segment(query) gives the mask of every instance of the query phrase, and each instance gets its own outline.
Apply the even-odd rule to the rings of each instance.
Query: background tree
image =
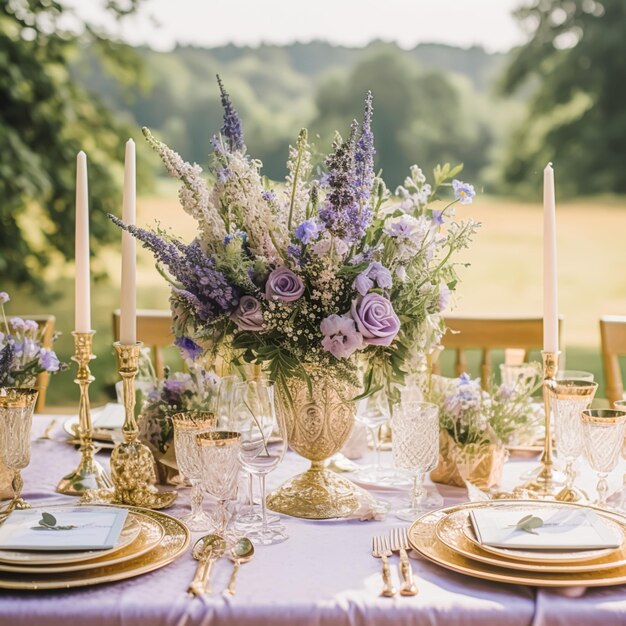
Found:
[[[508,182],[522,184],[530,179],[536,180],[535,172],[540,171],[548,161],[555,160],[561,193],[582,194],[609,192],[626,193],[626,109],[623,104],[626,97],[626,4],[623,0],[536,0],[530,5],[518,9],[515,14],[531,35],[527,44],[515,51],[501,85],[503,91],[508,94],[525,89],[531,90],[527,119],[513,136],[504,175]]]
[[[92,253],[96,253],[99,246],[111,240],[115,232],[106,219],[107,211],[116,212],[121,198],[119,169],[123,152],[123,138],[131,132],[103,104],[76,81],[70,68],[71,64],[78,64],[86,45],[100,60],[99,68],[115,74],[115,80],[129,84],[137,79],[139,66],[136,57],[127,46],[112,40],[89,24],[81,24],[71,10],[55,0],[4,0],[0,5],[0,161],[0,274],[3,283],[12,282],[45,292],[46,266],[56,256],[73,257],[75,162],[77,152],[82,149],[88,152],[91,211]],[[119,20],[136,10],[139,0],[124,3],[110,0],[106,6]],[[60,24],[74,24],[73,30]]]

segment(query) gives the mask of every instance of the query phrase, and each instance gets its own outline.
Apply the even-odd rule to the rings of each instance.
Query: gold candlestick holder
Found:
[[[543,371],[543,393],[545,416],[545,432],[544,449],[540,460],[541,464],[540,471],[536,477],[522,486],[522,489],[526,490],[539,498],[554,499],[561,486],[554,480],[553,451],[553,442],[551,424],[551,399],[557,383],[556,379],[560,352],[554,352],[542,351]]]
[[[123,393],[125,412],[125,420],[122,428],[123,442],[117,443],[111,455],[110,467],[114,490],[100,491],[87,494],[84,500],[90,502],[99,501],[157,509],[165,508],[173,504],[178,494],[174,491],[159,491],[155,486],[157,479],[154,457],[148,447],[138,440],[139,429],[135,415],[135,379],[138,371],[139,359],[142,343],[138,342],[133,345],[126,345],[116,342],[114,346],[118,356],[119,372],[123,382]]]
[[[72,359],[77,365],[77,373],[74,382],[79,385],[80,392],[79,409],[79,420],[77,428],[77,434],[80,444],[81,459],[77,468],[62,479],[57,486],[56,491],[63,494],[75,496],[80,496],[87,490],[112,488],[112,483],[104,469],[94,458],[93,431],[90,408],[89,393],[89,386],[95,379],[89,368],[89,362],[97,357],[92,354],[94,330],[87,332],[73,332],[75,347],[75,353]]]

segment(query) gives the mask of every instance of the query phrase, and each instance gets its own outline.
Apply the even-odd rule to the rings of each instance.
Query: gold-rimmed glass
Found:
[[[196,435],[216,429],[217,420],[215,414],[211,412],[195,411],[177,413],[171,417],[174,431],[174,443],[177,463],[180,473],[191,482],[190,512],[180,519],[192,530],[204,530],[210,527],[211,519],[204,511],[202,505],[204,493],[202,486],[202,466],[199,449],[196,443]]]
[[[240,465],[239,457],[241,445],[239,433],[230,431],[212,431],[196,435],[196,444],[199,450],[202,470],[202,483],[205,490],[217,500],[218,507],[213,520],[214,531],[223,536],[228,525],[229,519],[227,504],[236,497]]]
[[[23,485],[21,471],[30,464],[30,451],[32,416],[38,394],[37,390],[29,388],[7,388],[0,391],[0,457],[7,468],[12,474],[12,485],[14,496],[7,508],[7,512],[17,509],[31,508],[30,506],[21,496]]]
[[[598,474],[598,482],[597,487],[598,497],[595,503],[599,508],[607,508],[607,502],[608,484],[606,479],[609,473],[616,467],[619,456],[623,446],[624,432],[626,425],[626,411],[614,409],[585,409],[581,413],[583,442],[586,457],[590,465]]]
[[[620,500],[620,508],[622,513],[626,513],[626,470],[623,475],[622,490]],[[626,399],[621,400],[613,402],[613,408],[620,410],[626,411]],[[621,454],[623,459],[626,461],[626,427],[625,430],[625,434],[622,446]]]
[[[574,469],[574,463],[581,455],[583,450],[581,412],[590,407],[598,387],[597,383],[578,379],[563,379],[557,381],[548,391],[551,397],[551,407],[554,420],[556,449],[559,456],[565,463],[566,484],[556,496],[557,500],[574,502],[587,498],[585,493],[575,488],[576,473]]]

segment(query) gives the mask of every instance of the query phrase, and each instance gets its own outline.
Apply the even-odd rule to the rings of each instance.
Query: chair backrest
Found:
[[[603,370],[604,374],[606,395],[611,405],[616,401],[624,398],[624,389],[622,375],[619,360],[619,356],[626,356],[626,316],[603,316],[600,320],[600,327]]]
[[[171,312],[168,310],[137,310],[137,340],[143,342],[145,346],[151,347],[152,359],[156,374],[158,378],[163,378],[164,374],[164,360],[163,349],[174,344],[174,338],[171,328]],[[112,320],[113,322],[113,331],[114,341],[119,341],[120,331],[120,310],[118,309],[113,312]]]
[[[47,349],[52,348],[55,331],[56,319],[54,315],[40,314],[35,315],[17,315],[21,318],[35,321],[38,325],[41,335],[43,347]],[[36,383],[36,387],[39,392],[34,412],[41,413],[45,410],[47,389],[50,376],[48,372],[43,372],[37,376]]]
[[[526,361],[531,350],[541,349],[543,342],[543,321],[542,317],[522,318],[460,317],[446,317],[445,322],[448,329],[441,341],[443,348],[456,350],[455,369],[456,376],[467,371],[468,367],[465,350],[472,349],[482,349],[481,362],[481,384],[486,387],[492,373],[491,354],[492,350],[505,349],[505,362],[521,362]],[[561,335],[563,320],[559,318],[559,335]]]

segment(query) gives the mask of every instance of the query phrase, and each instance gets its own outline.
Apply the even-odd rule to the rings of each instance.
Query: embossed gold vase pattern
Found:
[[[355,418],[356,404],[350,400],[358,394],[358,389],[323,373],[312,372],[312,395],[305,381],[294,378],[287,382],[287,392],[277,387],[275,391],[276,409],[285,423],[290,447],[299,454],[312,462],[311,468],[306,472],[290,480],[268,497],[268,507],[275,511],[297,517],[312,519],[323,519],[347,517],[357,509],[359,504],[355,491],[356,487],[349,481],[324,468],[324,461],[341,449],[351,433]]]

